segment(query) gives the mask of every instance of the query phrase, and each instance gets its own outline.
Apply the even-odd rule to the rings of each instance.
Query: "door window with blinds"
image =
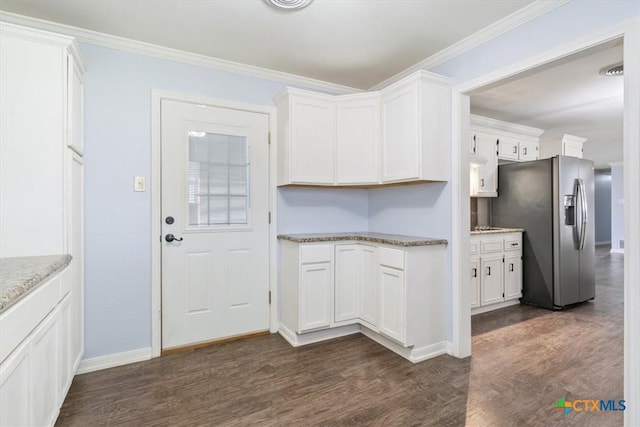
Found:
[[[187,191],[189,220],[189,226],[196,227],[218,227],[248,225],[249,221],[250,196],[249,181],[250,171],[248,138],[244,136],[194,131],[188,131],[188,187]]]

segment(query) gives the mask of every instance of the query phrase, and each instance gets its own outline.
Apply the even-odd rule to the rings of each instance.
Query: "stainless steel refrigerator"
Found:
[[[491,200],[491,220],[494,225],[524,228],[523,243],[523,303],[551,309],[558,309],[595,298],[595,231],[593,214],[594,210],[594,165],[591,161],[568,156],[557,156],[552,158],[527,162],[500,165],[498,169],[498,197]]]

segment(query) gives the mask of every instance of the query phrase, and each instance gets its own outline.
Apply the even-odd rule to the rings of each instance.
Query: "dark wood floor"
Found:
[[[464,360],[443,356],[414,365],[361,335],[356,335],[294,349],[277,335],[259,337],[167,356],[135,364],[77,376],[61,410],[56,426],[254,426],[368,425],[383,426],[552,426],[621,426],[624,420],[621,413],[570,413],[565,416],[553,408],[556,399],[623,399],[623,261],[620,255],[609,255],[607,248],[597,250],[597,297],[595,301],[561,312],[517,306],[473,317],[473,356]]]

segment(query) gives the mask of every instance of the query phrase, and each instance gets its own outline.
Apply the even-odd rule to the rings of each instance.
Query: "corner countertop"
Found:
[[[525,232],[525,230],[521,228],[496,227],[491,227],[487,229],[470,230],[470,234],[473,235],[478,235],[491,234],[504,233],[521,232]]]
[[[278,239],[286,240],[298,243],[329,242],[332,241],[363,241],[405,247],[437,245],[446,245],[448,242],[444,239],[440,239],[424,237],[368,232],[344,232],[342,233],[320,233],[298,234],[286,234],[278,235]]]
[[[71,255],[65,254],[59,255],[0,258],[0,312],[16,302],[32,290],[42,283],[50,276],[64,269],[70,262],[72,258]]]

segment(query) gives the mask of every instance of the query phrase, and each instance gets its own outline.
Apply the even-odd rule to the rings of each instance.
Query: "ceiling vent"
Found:
[[[600,70],[600,74],[602,75],[609,76],[622,76],[624,73],[624,68],[623,63],[619,63],[605,67]]]
[[[275,8],[280,10],[291,11],[298,10],[304,8],[310,4],[314,0],[265,0],[269,5]]]

